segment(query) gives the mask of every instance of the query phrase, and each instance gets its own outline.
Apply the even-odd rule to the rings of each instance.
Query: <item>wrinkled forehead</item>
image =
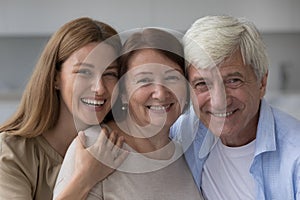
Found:
[[[187,70],[189,81],[191,81],[197,79],[214,79],[221,78],[221,75],[219,67],[215,66],[210,66],[206,68],[200,68],[196,66],[192,65],[190,66],[189,66]]]
[[[220,62],[214,62],[210,59],[202,61],[198,60],[193,62],[193,60],[188,67],[188,72],[190,77],[193,76],[201,76],[208,75],[212,76],[219,75],[221,72],[222,74],[231,73],[237,71],[243,71],[246,69],[246,65],[245,65],[241,55],[240,51],[235,51],[234,53],[229,56],[224,58],[220,58]]]

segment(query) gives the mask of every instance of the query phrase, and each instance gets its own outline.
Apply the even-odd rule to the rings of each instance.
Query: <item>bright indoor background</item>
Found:
[[[152,26],[172,29],[184,33],[195,20],[205,15],[225,14],[247,18],[255,23],[261,32],[266,45],[270,60],[268,86],[266,98],[273,105],[291,114],[300,119],[300,67],[299,63],[300,49],[300,0],[294,0],[208,0],[112,0],[47,0],[0,0],[0,124],[13,113],[17,106],[23,89],[44,46],[52,33],[69,20],[83,16],[87,16],[110,24],[120,32],[136,28]]]

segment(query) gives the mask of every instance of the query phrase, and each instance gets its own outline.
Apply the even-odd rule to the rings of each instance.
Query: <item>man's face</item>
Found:
[[[195,111],[202,122],[216,135],[220,136],[224,144],[239,146],[248,142],[255,138],[258,119],[258,114],[260,102],[265,93],[267,79],[267,75],[264,76],[262,80],[258,80],[251,66],[244,65],[240,52],[238,51],[215,68],[203,69],[197,69],[193,66],[189,67],[188,73],[191,86],[193,90],[192,97]]]

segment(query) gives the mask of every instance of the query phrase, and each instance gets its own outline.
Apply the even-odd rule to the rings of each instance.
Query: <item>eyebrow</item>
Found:
[[[74,64],[74,67],[81,66],[85,66],[90,68],[94,68],[96,67],[92,64],[81,62]]]
[[[154,74],[151,72],[138,72],[138,73],[133,76],[136,76],[141,75]]]
[[[233,76],[243,77],[243,75],[239,72],[232,72],[234,73],[230,73],[223,77],[225,77],[225,78]]]
[[[234,76],[243,77],[243,75],[239,72],[232,72],[234,73],[230,73],[224,76],[223,79],[229,77]],[[201,77],[196,77],[193,81],[192,79],[192,83],[193,83],[200,80],[201,81],[202,81],[204,80],[205,82],[205,78]]]
[[[170,69],[166,71],[163,73],[168,73],[172,72],[177,71],[181,73],[182,72],[178,69]],[[140,72],[136,74],[135,75],[135,76],[139,75],[152,74],[154,73],[152,72]]]
[[[119,68],[118,65],[114,64],[115,65],[111,65],[105,68],[107,69],[105,70],[110,69],[118,69]]]
[[[95,66],[94,65],[89,63],[80,62],[75,64],[74,63],[74,67],[81,66],[85,66],[91,68],[95,68]],[[116,68],[117,70],[118,66],[118,65],[111,63],[114,65],[111,65],[105,68],[105,70],[109,69],[113,69]]]
[[[205,79],[201,77],[196,77],[195,79],[191,81],[191,82],[193,86],[196,82],[201,81],[205,81]]]
[[[175,69],[170,69],[165,72],[166,73],[168,73],[176,71],[180,73],[182,73],[182,70],[181,69],[177,69],[173,68]]]

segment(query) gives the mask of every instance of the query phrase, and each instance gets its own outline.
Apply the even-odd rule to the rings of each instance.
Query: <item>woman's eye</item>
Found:
[[[138,84],[145,84],[152,83],[154,80],[150,78],[143,78],[139,79],[135,82]]]
[[[118,77],[118,73],[116,72],[104,72],[102,76],[104,78],[113,79],[117,79]]]
[[[170,81],[176,81],[180,80],[180,77],[173,75],[175,76],[167,76],[165,79],[165,80]]]
[[[92,75],[92,72],[90,70],[86,69],[80,69],[75,73],[85,75]]]

